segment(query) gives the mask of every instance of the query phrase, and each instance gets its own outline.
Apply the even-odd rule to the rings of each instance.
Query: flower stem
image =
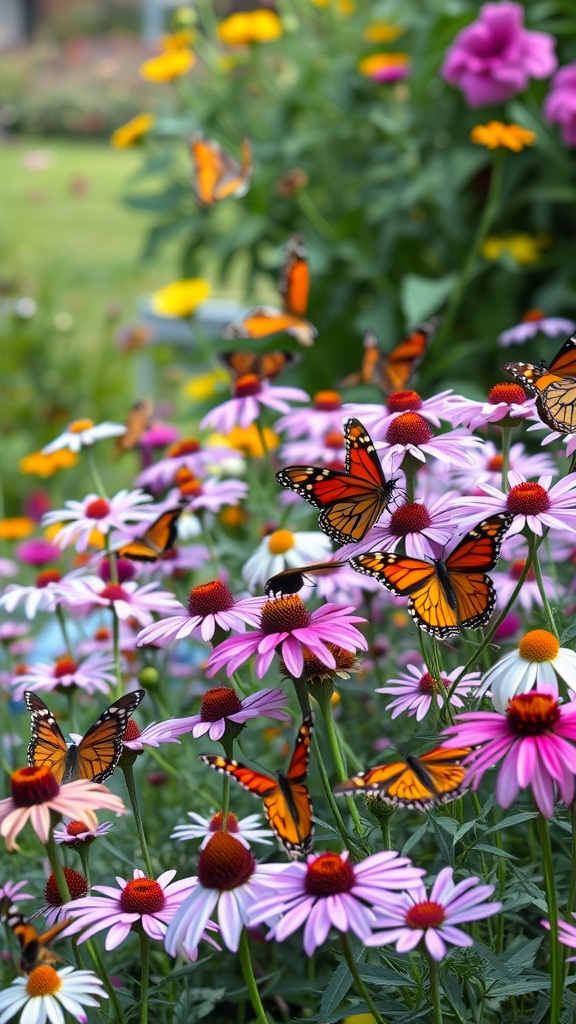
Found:
[[[563,953],[558,938],[558,917],[557,900],[551,844],[547,818],[539,812],[536,822],[538,839],[541,851],[550,929],[550,977],[551,981],[550,996],[551,1002],[549,1024],[559,1024],[562,1003],[563,985]]]
[[[333,795],[317,738],[313,736],[312,742],[315,753],[315,757],[318,767],[322,784],[324,789],[326,798],[333,815],[337,829],[340,833],[343,842],[346,848],[349,848],[349,843],[347,831],[338,806]]]
[[[348,937],[347,933],[341,933],[341,943],[344,956],[348,967],[353,978],[356,990],[366,1003],[377,1024],[385,1024],[384,1018],[377,1009],[367,988],[359,974],[356,961],[353,954]]]
[[[428,955],[429,969],[430,991],[433,1009],[433,1018],[434,1024],[442,1024],[443,1019],[442,1012],[440,989],[439,981],[438,964],[433,957]]]
[[[140,945],[141,970],[140,993],[141,1014],[140,1018],[141,1024],[148,1024],[148,998],[149,976],[150,952],[150,940],[143,927],[140,927],[139,931]]]
[[[63,866],[58,855],[56,844],[51,831],[45,846],[60,897],[63,903],[69,902],[72,898],[64,872]]]
[[[65,617],[61,605],[57,604],[55,610],[57,619],[67,651],[68,655],[73,658],[72,647],[67,628]]]
[[[315,688],[315,696],[320,708],[328,741],[330,747],[337,776],[339,782],[345,782],[347,774],[340,746],[333,716],[333,710],[331,700],[332,683],[329,688],[322,684]],[[352,797],[348,796],[347,801],[349,811],[353,820],[356,831],[359,836],[363,836],[363,829],[357,808]]]
[[[147,873],[149,878],[153,878],[154,874],[147,845],[136,792],[133,770],[131,765],[123,765],[122,770],[124,775],[137,829],[141,850]]]
[[[512,429],[510,426],[501,428],[502,440],[502,457],[501,480],[501,485],[503,493],[507,493],[509,489],[508,482],[509,460],[512,435]]]
[[[559,639],[558,631],[551,606],[549,602],[548,597],[542,576],[541,568],[538,553],[538,549],[535,543],[535,538],[532,534],[529,539],[530,552],[531,556],[530,561],[534,574],[551,631],[556,638]]]
[[[250,953],[246,929],[244,928],[240,939],[239,952],[240,965],[256,1018],[258,1024],[268,1024],[268,1020],[262,1003],[253,970]]]
[[[110,999],[118,1024],[124,1024],[125,1018],[123,1013],[114,987],[108,976],[106,969],[101,959],[97,949],[91,939],[85,941],[86,948],[88,951],[96,972],[102,981]]]
[[[96,490],[100,497],[106,498],[106,492],[95,461],[93,450],[89,445],[85,447],[86,456],[91,474]]]

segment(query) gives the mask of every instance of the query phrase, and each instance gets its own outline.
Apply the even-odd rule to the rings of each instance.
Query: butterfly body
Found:
[[[194,165],[194,188],[201,205],[212,205],[231,197],[239,198],[245,195],[249,189],[252,172],[251,147],[248,139],[243,140],[241,162],[239,163],[230,156],[216,140],[205,138],[196,134],[191,140],[190,147]]]
[[[11,903],[9,897],[5,896],[0,901],[0,918],[14,934],[20,946],[21,952],[20,967],[23,972],[28,974],[36,967],[42,964],[51,965],[58,962],[62,959],[46,946],[70,923],[71,917],[59,922],[43,934],[39,934],[35,927],[20,914],[16,906]]]
[[[405,388],[423,359],[429,344],[441,323],[440,316],[433,316],[419,325],[399,342],[388,354],[382,350],[375,335],[369,331],[364,337],[364,351],[360,370],[345,377],[340,383],[340,387],[350,387],[360,384],[376,386],[387,396]]]
[[[298,593],[306,582],[313,583],[309,579],[309,575],[323,575],[347,564],[347,560],[333,560],[299,567],[293,567],[285,569],[271,577],[265,583],[264,590],[270,596],[285,596]]]
[[[137,690],[123,696],[108,707],[86,733],[78,745],[68,746],[52,712],[37,694],[26,690],[24,697],[26,706],[31,713],[32,736],[27,749],[28,764],[33,767],[48,767],[60,785],[78,779],[85,779],[99,783],[105,781],[114,771],[122,754],[124,735],[128,720],[145,695],[145,690]]]
[[[470,752],[471,748],[448,749],[441,747],[436,747],[418,757],[408,755],[402,760],[378,766],[360,773],[336,787],[334,791],[337,795],[347,794],[373,795],[390,805],[423,810],[431,809],[435,804],[448,802],[460,796],[467,787],[466,782],[467,769],[461,763]]]
[[[136,447],[144,433],[149,429],[153,410],[153,403],[147,399],[143,399],[133,404],[128,415],[126,425],[126,432],[116,439],[116,445],[117,451],[121,454]]]
[[[164,511],[158,518],[151,523],[142,535],[123,545],[116,552],[118,557],[130,559],[134,561],[151,562],[156,561],[168,552],[172,550],[177,539],[178,521],[188,503],[188,499],[184,498],[179,501],[177,505]]]
[[[531,395],[535,396],[538,414],[543,421],[553,430],[563,433],[576,433],[576,332],[565,342],[548,367],[542,359],[539,365],[521,362],[512,362],[504,364],[503,369],[521,383]]]

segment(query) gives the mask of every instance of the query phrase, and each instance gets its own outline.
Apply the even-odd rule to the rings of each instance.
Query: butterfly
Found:
[[[386,396],[406,387],[423,358],[429,345],[441,322],[441,317],[433,316],[416,327],[410,334],[406,336],[388,353],[383,352],[375,335],[368,331],[364,338],[364,352],[360,371],[348,375],[340,383],[340,387],[348,387],[360,384],[375,384]]]
[[[306,245],[301,234],[293,234],[287,245],[285,259],[281,270],[279,282],[279,291],[284,303],[281,310],[271,307],[254,307],[224,330],[223,336],[230,339],[243,338],[259,339],[281,332],[286,332],[294,336],[299,344],[305,347],[312,346],[317,332],[313,325],[303,318],[308,305],[309,285],[309,270]]]
[[[418,757],[407,755],[403,760],[374,767],[353,777],[334,788],[336,794],[373,795],[390,805],[426,810],[438,803],[443,803],[456,799],[467,789],[465,781],[467,770],[460,762],[470,753],[471,748],[461,748],[449,749],[438,746]]]
[[[304,465],[287,467],[276,474],[276,479],[281,485],[294,491],[321,510],[318,522],[320,528],[335,541],[344,544],[361,540],[378,519],[389,503],[396,485],[396,480],[386,480],[372,440],[361,422],[356,419],[349,419],[344,427],[346,454],[344,471]]]
[[[128,720],[145,696],[145,690],[136,690],[123,696],[108,707],[88,730],[78,745],[68,746],[52,712],[38,695],[29,691],[24,692],[25,705],[31,713],[31,724],[32,736],[27,749],[28,765],[36,767],[47,767],[59,783],[66,783],[76,779],[85,779],[98,783],[104,782],[114,771],[122,755],[124,735]]]
[[[151,523],[143,534],[122,546],[114,552],[120,557],[131,559],[135,561],[150,562],[156,561],[173,548],[177,537],[177,523],[188,503],[188,499],[181,499],[177,505],[164,511],[158,518]]]
[[[539,367],[529,363],[513,362],[504,364],[503,369],[517,379],[531,394],[536,396],[538,413],[541,419],[553,430],[563,433],[576,433],[576,332],[564,344],[552,360],[548,369],[543,360]]]
[[[131,408],[128,414],[126,425],[126,432],[116,439],[116,449],[120,453],[133,449],[139,442],[145,431],[149,428],[153,409],[153,403],[146,398],[135,403]]]
[[[285,596],[298,593],[303,587],[305,582],[311,582],[308,577],[317,574],[322,575],[347,564],[347,560],[331,560],[312,564],[305,566],[286,568],[268,579],[264,587],[265,592],[270,596]]]
[[[33,969],[41,964],[53,964],[58,962],[62,959],[46,947],[62,930],[70,924],[71,918],[67,918],[59,922],[43,934],[39,934],[33,925],[22,916],[15,905],[11,903],[9,896],[4,896],[0,902],[0,920],[5,921],[8,927],[18,940],[21,950],[20,968],[24,973],[29,974]]]
[[[233,159],[216,140],[203,138],[198,134],[191,139],[190,147],[194,165],[194,188],[200,202],[205,205],[210,205],[230,197],[243,197],[249,189],[252,172],[252,159],[251,146],[248,139],[244,139],[242,146],[241,163]]]
[[[350,565],[359,572],[375,577],[391,592],[402,597],[408,597],[408,609],[418,626],[439,639],[456,636],[463,627],[476,629],[484,625],[489,619],[496,601],[496,596],[492,582],[486,573],[494,568],[498,560],[502,540],[514,518],[511,513],[498,513],[484,520],[468,533],[463,538],[444,560],[429,561],[393,552],[369,552],[350,558]]]
[[[220,755],[200,755],[200,760],[216,770],[232,777],[251,793],[262,798],[266,815],[276,837],[292,859],[298,859],[309,853],[313,842],[312,807],[309,791],[304,781],[308,773],[310,744],[313,725],[312,714],[305,716],[298,732],[294,749],[287,772],[278,772],[275,777],[256,772],[234,760],[228,760]]]
[[[295,364],[298,360],[298,354],[280,350],[261,353],[255,353],[247,351],[230,351],[218,353],[218,357],[232,372],[236,379],[247,374],[254,374],[261,380],[273,381],[288,367]]]

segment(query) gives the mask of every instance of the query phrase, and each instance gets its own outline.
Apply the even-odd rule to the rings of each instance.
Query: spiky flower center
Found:
[[[438,680],[433,677],[429,672],[425,672],[421,677],[418,684],[418,688],[421,693],[428,695],[438,693],[440,689],[440,684],[443,684],[445,688],[449,685],[447,680],[442,677]]]
[[[49,965],[40,965],[31,971],[26,984],[25,990],[28,996],[33,997],[39,997],[55,995],[62,988],[62,981],[59,975],[55,969]]]
[[[325,447],[332,449],[339,450],[345,446],[345,439],[344,434],[338,431],[330,431],[325,435],[324,442]]]
[[[70,893],[72,899],[84,898],[88,894],[89,888],[86,878],[80,872],[68,867],[63,867],[64,874]],[[48,878],[44,892],[45,897],[49,905],[53,907],[59,907],[63,905],[63,901],[59,891],[56,879],[53,871]],[[83,830],[87,831],[87,826],[83,824]]]
[[[74,434],[78,434],[90,429],[94,427],[93,421],[87,418],[74,421],[70,423],[68,428],[68,432]]]
[[[509,511],[516,515],[535,516],[550,509],[550,500],[547,491],[540,484],[532,482],[523,482],[511,488],[507,497],[506,506]]]
[[[203,887],[223,891],[231,890],[247,882],[256,869],[256,861],[252,854],[240,843],[225,832],[215,832],[200,854],[198,865],[198,880]]]
[[[201,722],[214,722],[233,714],[237,714],[242,708],[241,701],[233,690],[229,687],[224,686],[220,686],[207,691],[202,700],[200,715]]]
[[[256,374],[250,373],[241,376],[237,379],[234,385],[233,392],[235,398],[241,398],[253,396],[259,394],[262,390],[262,383],[260,379]]]
[[[486,467],[488,471],[493,472],[501,472],[503,463],[503,453],[498,453],[490,458],[487,463]]]
[[[200,443],[196,439],[190,438],[181,440],[168,448],[166,454],[167,458],[176,458],[187,455],[198,453],[201,449]]]
[[[194,587],[190,593],[187,605],[190,615],[204,617],[208,615],[228,610],[234,606],[234,597],[227,585],[217,579]]]
[[[59,659],[54,666],[53,674],[55,678],[61,678],[66,675],[72,675],[78,670],[78,665],[70,656],[66,656]]]
[[[522,317],[522,322],[536,322],[544,319],[546,315],[544,311],[540,309],[529,309]]]
[[[97,498],[87,504],[85,508],[85,514],[88,518],[96,520],[104,519],[110,513],[110,506],[107,500],[103,498]]]
[[[130,719],[127,724],[123,737],[124,742],[128,741],[132,741],[139,738],[141,734],[141,730],[133,719]]]
[[[429,928],[437,928],[441,926],[446,917],[445,911],[442,905],[433,901],[423,901],[411,907],[407,912],[405,919],[407,926],[417,930],[421,930]]]
[[[123,911],[127,913],[144,915],[157,913],[162,910],[165,904],[164,892],[158,882],[149,878],[137,878],[128,882],[122,891],[120,898],[120,904]]]
[[[344,675],[356,668],[357,660],[354,653],[346,650],[331,642],[326,642],[325,645],[333,656],[336,663],[335,669],[330,668],[320,661],[317,655],[306,648],[302,651],[304,663],[303,675],[310,681],[316,679],[332,678],[337,674]],[[280,667],[283,674],[290,675],[281,659]]]
[[[319,855],[313,862],[308,865],[305,881],[305,888],[307,893],[314,896],[325,897],[342,893],[349,892],[355,884],[355,879],[353,867],[348,859],[343,859],[336,853],[328,852]]]
[[[390,424],[386,432],[386,441],[392,445],[397,444],[405,446],[410,445],[420,445],[429,442],[433,436],[432,430],[424,418],[416,412],[405,412],[394,419]]]
[[[295,536],[290,530],[284,529],[280,529],[275,531],[267,538],[267,544],[268,550],[271,555],[279,555],[283,554],[295,546]]]
[[[120,601],[120,600],[129,601],[129,595],[120,584],[111,583],[103,588],[99,596],[111,602]]]
[[[401,390],[390,395],[387,400],[386,405],[389,413],[415,411],[421,408],[423,403],[420,395],[415,390]]]
[[[551,633],[542,629],[537,629],[527,632],[521,639],[518,646],[520,657],[527,661],[534,662],[545,662],[552,661],[557,657],[560,647],[558,639]]]
[[[421,503],[413,502],[415,503],[407,503],[395,509],[391,516],[390,523],[390,530],[395,536],[404,537],[409,534],[422,532],[431,525],[432,520],[425,505]]]
[[[560,718],[560,712],[557,700],[550,695],[531,691],[531,692],[517,695],[509,701],[506,711],[507,719],[510,731],[518,736],[536,736],[554,731],[554,727]]]
[[[488,397],[488,403],[496,405],[503,403],[508,405],[521,404],[526,401],[526,395],[523,389],[519,384],[511,382],[502,382],[495,385],[489,390]]]
[[[313,402],[313,407],[318,410],[327,412],[336,411],[341,408],[341,396],[337,391],[327,390],[320,390],[314,395]]]
[[[214,815],[210,821],[208,829],[210,832],[214,833],[223,831],[222,827],[223,821],[223,812],[219,812]],[[226,823],[226,832],[233,834],[240,831],[237,818],[232,812],[228,812]]]
[[[311,616],[298,595],[288,595],[265,603],[262,608],[261,615],[261,629],[264,634],[271,634],[289,632],[298,629],[305,629],[310,625]]]
[[[60,788],[58,783],[48,768],[43,767],[28,767],[19,769],[12,773],[10,781],[12,799],[15,806],[21,808],[34,806],[43,804],[57,796]]]
[[[66,827],[66,831],[69,836],[75,837],[79,835],[82,835],[91,831],[90,827],[84,822],[79,820],[73,820],[68,823]]]
[[[47,586],[51,583],[58,583],[61,579],[61,573],[55,569],[47,569],[38,574],[35,584],[36,588],[43,588]]]
[[[526,559],[517,559],[509,566],[509,574],[512,579],[518,580],[522,575],[524,571],[526,563]],[[535,581],[535,576],[534,571],[530,567],[526,577],[526,581]]]

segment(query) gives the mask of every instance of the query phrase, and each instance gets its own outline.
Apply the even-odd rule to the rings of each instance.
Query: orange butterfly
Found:
[[[467,769],[460,764],[472,748],[449,749],[438,746],[418,757],[408,755],[403,760],[378,766],[361,773],[342,783],[334,789],[335,794],[373,795],[390,805],[426,810],[438,803],[444,803],[455,799],[465,792]]]
[[[28,765],[36,767],[47,766],[59,784],[78,779],[85,779],[98,783],[105,781],[114,771],[122,754],[124,733],[129,719],[145,695],[145,690],[137,690],[123,696],[109,706],[88,730],[78,745],[68,746],[52,712],[38,695],[29,691],[24,692],[25,705],[31,713],[31,724],[32,736],[27,749]]]
[[[346,376],[340,383],[341,387],[355,386],[359,384],[376,385],[386,396],[406,387],[423,358],[429,345],[441,322],[441,317],[433,316],[416,327],[410,334],[405,337],[388,353],[383,352],[375,335],[369,332],[364,336],[364,352],[360,371]]]
[[[12,904],[8,896],[4,896],[0,902],[0,920],[4,921],[18,940],[21,950],[20,969],[28,975],[33,969],[41,964],[53,965],[62,959],[46,947],[71,921],[69,917],[59,922],[43,934],[39,934],[33,925],[20,914],[16,906]]]
[[[194,188],[201,204],[210,205],[229,197],[243,197],[249,189],[252,172],[252,161],[251,146],[248,139],[243,140],[242,155],[240,164],[229,155],[216,140],[207,139],[197,135],[192,138],[190,146],[194,164]]]
[[[277,473],[276,478],[281,485],[296,492],[321,511],[318,522],[319,527],[335,541],[343,544],[360,541],[376,522],[389,503],[396,485],[396,480],[385,480],[381,464],[371,439],[361,422],[356,419],[349,419],[345,425],[346,462],[344,471],[304,465],[288,467]]]
[[[281,332],[286,332],[294,336],[299,344],[306,347],[312,346],[317,332],[311,323],[304,318],[308,303],[310,281],[306,245],[301,234],[294,234],[288,242],[286,254],[279,281],[279,289],[283,302],[282,311],[272,307],[253,307],[240,319],[229,325],[223,332],[223,336],[230,339],[243,338],[259,339]]]
[[[286,367],[294,365],[298,360],[298,354],[282,350],[276,350],[263,353],[255,353],[247,351],[230,351],[218,353],[218,357],[233,373],[236,379],[247,374],[255,374],[261,380],[274,381]]]
[[[151,523],[142,535],[127,543],[115,551],[118,557],[131,559],[135,561],[149,562],[156,561],[173,548],[177,538],[177,523],[182,513],[188,504],[188,500],[184,498],[179,501],[178,505],[163,512],[156,520]]]
[[[268,579],[264,587],[265,592],[270,596],[284,596],[298,593],[306,582],[313,583],[307,578],[311,575],[322,575],[347,564],[347,560],[330,560],[299,567],[286,568]]]
[[[145,431],[149,428],[153,409],[153,403],[146,398],[135,403],[130,410],[127,418],[126,433],[117,438],[116,443],[117,452],[121,453],[133,449],[139,442]]]
[[[256,772],[234,760],[229,760],[219,755],[200,755],[200,759],[214,769],[233,778],[254,795],[262,798],[266,815],[276,837],[291,858],[297,859],[309,854],[313,841],[312,807],[309,791],[304,781],[308,773],[310,744],[313,725],[312,714],[305,716],[297,735],[294,749],[287,772],[278,772],[275,777]]]
[[[494,568],[498,560],[502,541],[514,518],[511,513],[498,513],[484,520],[466,535],[446,558],[428,561],[393,552],[369,552],[350,558],[350,565],[359,572],[375,577],[391,592],[402,597],[408,597],[408,609],[418,626],[439,639],[455,636],[465,627],[475,629],[487,624],[497,599],[492,582],[486,573]]]
[[[563,433],[576,433],[576,332],[564,344],[547,368],[543,360],[539,366],[522,362],[513,362],[504,364],[503,369],[517,379],[531,394],[536,396],[538,415],[551,429]]]

